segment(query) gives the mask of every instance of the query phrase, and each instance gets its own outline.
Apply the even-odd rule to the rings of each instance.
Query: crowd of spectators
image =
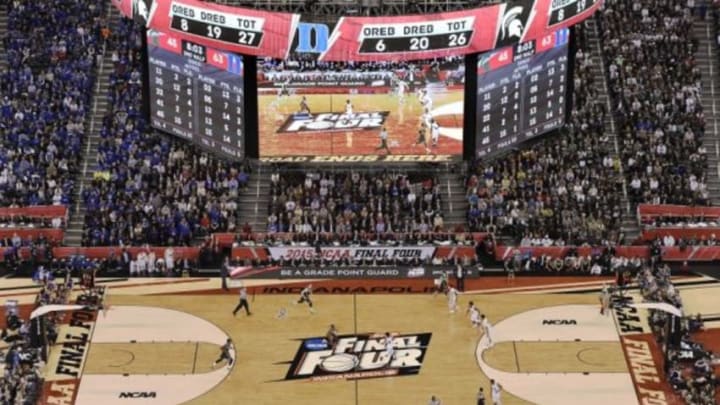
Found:
[[[86,210],[85,227],[82,242],[84,246],[144,245],[167,246],[189,245],[195,238],[214,232],[234,232],[239,225],[237,196],[247,185],[249,178],[249,166],[244,163],[231,163],[218,159],[188,143],[155,133],[142,116],[141,52],[143,31],[128,20],[122,19],[111,30],[108,46],[114,68],[110,78],[110,108],[102,123],[101,140],[98,152],[98,170],[90,188],[84,189],[83,196]]]
[[[369,233],[382,234],[386,233],[439,232],[444,229],[441,205],[441,197],[437,179],[427,174],[379,172],[323,172],[312,170],[300,173],[275,171],[271,177],[271,198],[268,209],[268,232],[325,233],[332,232],[340,234]]]
[[[17,0],[8,2],[8,31],[3,39],[7,55],[8,69],[0,72],[0,206],[68,204],[72,193],[74,175],[78,167],[81,148],[94,80],[97,57],[102,47],[101,32],[105,22],[102,16],[107,3],[90,0],[64,0],[42,1]]]
[[[490,161],[476,161],[471,166],[467,177],[468,223],[471,231],[485,231],[513,237],[517,243],[524,239],[528,245],[534,240],[550,240],[553,244],[581,245],[585,243],[599,245],[618,240],[623,208],[621,204],[622,177],[620,173],[620,162],[612,156],[613,143],[604,129],[605,105],[598,99],[598,83],[591,69],[599,60],[591,58],[584,29],[579,25],[576,30],[577,46],[573,76],[573,107],[567,124],[560,135],[544,139],[531,147],[514,151]]]
[[[52,228],[59,229],[64,227],[65,222],[63,217],[55,217],[51,218],[45,217],[39,217],[16,215],[11,216],[0,216],[0,229],[5,228],[42,228],[47,229]]]
[[[30,345],[30,331],[29,322],[21,318],[17,310],[10,309],[5,318],[5,328],[2,332],[2,339],[8,346],[1,354],[4,360],[4,367],[3,374],[0,378],[0,403],[10,405],[30,405],[38,403],[42,388],[42,369],[44,365],[40,350]]]
[[[596,248],[588,255],[581,255],[573,248],[563,257],[559,257],[548,255],[533,256],[530,252],[523,253],[520,249],[516,249],[504,260],[504,268],[505,272],[558,273],[587,274],[596,276],[603,275],[623,274],[627,272],[636,273],[646,261],[639,257],[621,257],[616,255],[613,247]]]
[[[5,326],[2,332],[2,339],[8,346],[2,354],[4,361],[4,372],[0,382],[0,403],[10,405],[29,405],[39,403],[42,394],[43,376],[42,370],[45,365],[47,353],[45,348],[53,346],[57,340],[59,325],[61,321],[62,313],[51,312],[45,316],[45,335],[40,339],[33,339],[31,326],[30,321],[22,318],[16,305],[6,305]],[[71,278],[55,279],[51,271],[40,266],[33,276],[33,280],[42,287],[36,298],[36,306],[59,304],[67,304],[73,284]],[[43,343],[36,343],[46,341],[48,346]]]
[[[660,345],[665,352],[665,370],[669,384],[682,398],[685,403],[701,405],[716,405],[716,391],[718,387],[718,382],[714,372],[715,355],[701,344],[693,340],[693,334],[702,330],[703,326],[702,316],[698,315],[694,317],[683,317],[680,323],[680,330],[676,331],[668,326],[674,316],[664,311],[650,309],[649,324]],[[642,295],[645,302],[662,303],[670,304],[682,312],[684,310],[682,300],[679,292],[672,283],[670,269],[667,265],[658,265],[653,267],[645,267],[639,272],[636,279]]]
[[[659,1],[655,0],[641,0],[630,2],[619,0],[609,0],[598,14],[601,30],[601,41],[613,107],[612,111],[617,121],[623,170],[626,178],[628,197],[632,203],[673,204],[703,205],[710,203],[706,182],[707,152],[702,142],[705,130],[705,120],[700,98],[701,76],[694,55],[699,45],[693,35],[694,1],[682,0]]]
[[[472,234],[460,232],[404,232],[387,232],[383,233],[355,231],[351,233],[324,233],[320,232],[312,233],[241,233],[236,235],[235,241],[238,245],[247,246],[254,246],[258,245],[267,246],[319,246],[380,245],[384,246],[400,244],[411,245],[425,245],[429,244],[444,245],[475,245]]]
[[[456,57],[419,61],[372,61],[364,62],[342,61],[317,61],[317,54],[301,53],[294,53],[290,58],[283,60],[268,58],[259,60],[259,87],[264,81],[275,82],[281,82],[286,85],[311,86],[320,81],[339,82],[349,85],[356,83],[367,85],[372,84],[376,86],[379,81],[384,81],[386,86],[390,85],[397,79],[406,80],[412,87],[416,81],[423,82],[453,81],[458,82],[463,81],[465,74],[463,57]],[[446,76],[441,71],[448,71]]]

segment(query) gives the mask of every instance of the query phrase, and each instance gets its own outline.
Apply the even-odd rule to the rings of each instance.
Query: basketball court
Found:
[[[489,400],[489,378],[494,378],[504,386],[503,404],[578,404],[578,397],[586,404],[639,404],[638,393],[654,391],[646,385],[648,373],[662,373],[658,355],[641,342],[651,341],[643,310],[616,309],[611,315],[600,315],[597,292],[603,280],[569,279],[566,287],[540,279],[532,292],[525,286],[507,286],[500,277],[481,290],[459,296],[459,311],[450,314],[445,296],[428,294],[314,294],[315,314],[305,305],[295,304],[297,294],[259,293],[285,290],[263,286],[305,285],[248,279],[252,316],[231,313],[237,302],[236,291],[221,292],[218,279],[147,280],[132,279],[107,282],[109,307],[93,314],[76,311],[60,329],[61,342],[52,349],[48,365],[46,403],[60,403],[73,397],[76,404],[127,403],[131,397],[153,404],[282,404],[424,404],[435,394],[446,404],[472,404],[479,386],[484,388]],[[689,313],[709,314],[720,305],[718,281],[700,276],[676,281]],[[464,310],[471,299],[493,323],[493,346],[484,335],[471,327]],[[211,366],[228,336],[233,340],[235,364]],[[336,325],[341,340],[334,348],[323,346],[322,339],[331,323]],[[385,332],[395,333],[395,356],[390,361],[380,343]],[[654,395],[662,395],[665,400],[652,403],[676,403],[671,395],[657,387]],[[313,280],[317,289],[344,282]],[[709,322],[705,326],[712,330],[718,322]],[[277,317],[285,308],[286,316]]]
[[[258,99],[260,137],[260,153],[262,157],[318,155],[322,156],[347,155],[377,155],[380,143],[379,129],[355,129],[351,131],[324,131],[289,133],[277,132],[291,115],[297,113],[303,96],[298,94],[279,98],[276,94],[259,94]],[[346,100],[350,99],[356,114],[376,112],[388,112],[384,124],[388,131],[388,143],[393,155],[424,155],[428,153],[422,145],[417,145],[417,135],[423,108],[414,93],[406,94],[403,101],[396,95],[384,93],[378,94],[306,94],[308,104],[313,114],[328,113],[343,114]],[[436,147],[431,148],[431,153],[439,155],[461,155],[462,149],[463,109],[464,92],[461,88],[449,91],[441,90],[433,94],[434,108],[432,114],[440,126],[440,138]],[[427,138],[429,144],[430,136],[429,132]]]

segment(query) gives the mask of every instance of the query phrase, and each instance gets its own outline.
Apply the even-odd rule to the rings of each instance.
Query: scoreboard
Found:
[[[565,123],[568,74],[569,29],[562,29],[538,39],[484,54],[478,56],[477,75],[477,108],[476,157],[480,158],[497,154],[512,148],[519,143],[538,136],[560,127]]]
[[[148,60],[150,104],[150,121],[153,127],[191,141],[216,153],[232,159],[244,158],[245,149],[243,65],[241,56],[222,52],[165,34],[148,30]]]
[[[587,19],[602,6],[604,0],[504,0],[458,10],[435,13],[385,16],[343,16],[332,28],[327,24],[316,22],[316,16],[266,10],[256,2],[244,7],[199,0],[110,0],[122,13],[143,23],[147,28],[175,35],[180,39],[238,54],[285,59],[292,53],[317,52],[319,61],[351,61],[358,62],[436,59],[451,56],[476,54],[537,39],[554,31],[570,27]]]

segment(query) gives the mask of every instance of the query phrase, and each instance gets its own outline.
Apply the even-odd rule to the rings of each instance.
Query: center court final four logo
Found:
[[[387,111],[380,111],[376,112],[369,112],[357,113],[350,116],[338,113],[321,113],[313,115],[303,113],[291,114],[277,132],[286,134],[295,133],[320,132],[345,131],[362,130],[379,130],[384,124],[389,112]]]
[[[418,334],[393,334],[393,352],[391,357],[387,352],[385,336],[381,334],[347,335],[339,336],[334,347],[330,347],[326,339],[318,337],[302,339],[301,343],[296,355],[289,368],[285,380],[293,380],[308,379],[312,381],[323,381],[343,379],[349,380],[369,378],[414,375],[419,374],[432,333],[422,333]]]

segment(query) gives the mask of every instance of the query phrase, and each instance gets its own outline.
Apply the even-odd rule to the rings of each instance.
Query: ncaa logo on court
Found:
[[[418,334],[393,334],[393,352],[391,357],[386,347],[386,342],[384,334],[339,335],[335,346],[331,348],[326,339],[319,337],[302,339],[294,359],[291,363],[288,371],[285,380],[293,380],[308,379],[312,381],[347,380],[370,378],[414,375],[419,374],[432,333],[420,333]]]

